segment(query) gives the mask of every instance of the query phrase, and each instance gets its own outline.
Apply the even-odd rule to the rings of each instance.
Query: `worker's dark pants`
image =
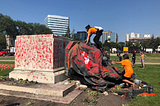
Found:
[[[95,42],[98,49],[101,49],[102,47],[101,43],[99,41],[100,37],[102,34],[103,30],[100,30],[100,31],[97,29],[96,35],[93,40]]]

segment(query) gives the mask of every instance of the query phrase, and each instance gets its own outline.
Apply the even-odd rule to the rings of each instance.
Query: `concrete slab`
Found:
[[[69,92],[73,91],[76,87],[76,85],[74,84],[63,84],[61,81],[60,83],[54,84],[50,84],[44,85],[44,84],[36,86],[37,87],[23,87],[10,85],[0,84],[0,89],[12,91],[16,91],[20,92],[31,93],[37,95],[45,95],[52,96],[63,97],[69,93]]]
[[[82,91],[75,89],[76,87],[76,83],[66,83],[67,81],[68,80],[54,84],[36,84],[33,86],[29,86],[25,87],[13,85],[1,84],[0,85],[0,95],[12,96],[25,98],[41,100],[54,102],[68,104],[76,98]]]
[[[46,70],[48,71],[44,70],[35,70],[37,71],[33,70],[28,70],[16,69],[15,67],[14,71],[10,72],[9,74],[9,78],[13,78],[19,80],[17,79],[21,79],[25,80],[28,79],[30,81],[36,81],[40,83],[51,83],[55,84],[56,83],[64,80],[68,78],[65,76],[65,71],[63,66],[62,68],[60,68],[52,70]]]
[[[40,94],[36,95],[32,93],[26,93],[17,91],[13,91],[9,90],[0,89],[0,95],[11,96],[19,97],[24,98],[34,99],[39,100],[49,101],[59,103],[70,104],[78,95],[82,93],[83,92],[79,90],[75,90],[69,93],[67,93],[69,94],[63,97],[49,96],[44,95]]]

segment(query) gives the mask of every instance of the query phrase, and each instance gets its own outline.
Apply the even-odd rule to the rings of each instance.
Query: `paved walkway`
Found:
[[[0,60],[1,61],[5,61],[14,62],[16,60]]]
[[[160,63],[147,63],[145,62],[144,64],[156,65],[160,65]],[[137,62],[134,64],[141,64],[141,62]]]

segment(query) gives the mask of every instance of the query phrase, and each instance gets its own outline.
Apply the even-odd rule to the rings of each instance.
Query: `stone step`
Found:
[[[40,100],[53,102],[66,104],[70,104],[78,95],[82,93],[82,91],[76,89],[67,94],[67,95],[63,97],[49,96],[48,94],[48,96],[40,94],[27,93],[25,92],[26,93],[23,92],[15,91],[0,89],[0,95],[8,96],[12,96],[16,97],[25,98],[37,100]]]
[[[63,84],[63,82],[58,82],[60,83],[52,84],[44,84],[38,85],[34,87],[33,86],[31,87],[26,87],[16,86],[10,85],[0,84],[0,89],[7,90],[16,91],[29,93],[38,94],[47,95],[52,96],[63,97],[69,93],[69,92],[73,91],[76,87],[76,85],[74,84]]]
[[[55,102],[65,103],[68,104],[78,96],[82,91],[74,89],[76,88],[76,84],[75,83],[71,84],[70,83],[68,84],[64,84],[64,82],[58,82],[60,83],[52,84],[39,84],[33,87],[32,85],[32,87],[28,86],[29,87],[16,86],[12,85],[0,84],[0,95],[12,96],[26,98],[42,100],[48,101]]]
[[[14,68],[14,71],[11,71],[9,74],[9,78],[13,78],[19,80],[17,79],[21,79],[25,80],[28,79],[30,81],[37,81],[39,83],[52,83],[54,84],[67,79],[66,75],[65,77],[65,72],[64,67],[60,67],[62,68],[58,68],[53,70],[35,70],[37,71],[32,70],[28,70],[24,69],[25,70],[19,69]]]

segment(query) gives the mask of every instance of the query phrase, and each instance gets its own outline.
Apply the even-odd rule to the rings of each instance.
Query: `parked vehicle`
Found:
[[[9,55],[14,56],[15,52],[15,47],[10,47],[10,51]]]
[[[3,56],[4,57],[9,54],[9,50],[7,49],[2,49],[4,50],[0,51],[0,56]]]
[[[0,52],[0,56],[1,56],[5,57],[6,55],[13,56],[14,56],[15,52],[15,47],[10,47],[10,51],[9,49],[4,49],[1,51]]]
[[[157,49],[154,50],[160,53],[160,44]]]
[[[136,50],[136,53],[140,53],[141,51],[140,50]]]
[[[153,51],[153,49],[151,48],[146,48],[146,52],[148,53],[152,53]]]

